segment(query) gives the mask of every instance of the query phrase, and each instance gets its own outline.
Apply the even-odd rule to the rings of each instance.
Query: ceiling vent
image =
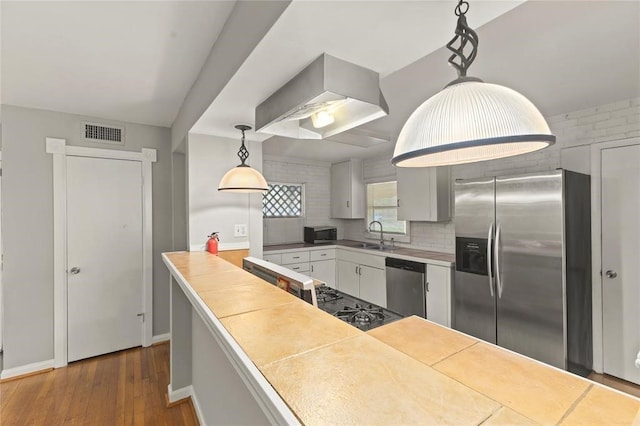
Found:
[[[301,139],[324,139],[387,115],[389,111],[386,101],[379,87],[379,73],[328,55],[324,53],[274,93],[256,108],[255,113],[256,132]]]
[[[124,127],[118,126],[99,124],[95,123],[83,122],[83,139],[90,142],[124,145]]]

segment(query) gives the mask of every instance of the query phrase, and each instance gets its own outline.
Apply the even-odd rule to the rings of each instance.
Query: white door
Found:
[[[603,300],[603,350],[604,372],[629,381],[640,384],[640,369],[635,368],[635,362],[640,346],[640,149],[640,145],[633,145],[602,150],[601,179],[602,201],[602,278]]]
[[[141,345],[143,333],[142,322],[138,314],[142,312],[143,301],[142,258],[142,171],[140,162],[133,161],[67,156],[67,248],[68,340],[68,362]]]

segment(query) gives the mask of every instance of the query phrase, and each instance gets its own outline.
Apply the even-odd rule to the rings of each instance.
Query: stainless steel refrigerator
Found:
[[[551,172],[470,180],[458,180],[455,185],[456,268],[453,295],[453,328],[549,364],[584,375],[592,369],[591,258],[590,216],[590,176],[557,169]]]

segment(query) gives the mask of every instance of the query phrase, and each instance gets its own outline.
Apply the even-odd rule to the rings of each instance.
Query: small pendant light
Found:
[[[479,36],[467,24],[465,14],[470,6],[465,0],[459,0],[455,10],[458,20],[454,38],[447,44],[447,48],[453,52],[448,61],[458,71],[458,78],[450,83],[441,91],[426,101],[414,111],[402,128],[395,147],[392,164],[402,167],[426,167],[467,163],[507,157],[539,150],[555,143],[556,138],[551,132],[543,116],[530,101],[518,92],[503,86],[487,83],[475,77],[467,77],[467,70],[476,57]],[[468,55],[464,51],[468,44],[471,49]]]
[[[246,193],[259,192],[264,192],[268,191],[268,185],[265,179],[260,172],[250,167],[245,162],[249,156],[249,152],[245,146],[245,131],[250,130],[252,127],[245,125],[237,125],[234,127],[242,132],[241,146],[237,155],[241,160],[241,164],[227,172],[221,179],[218,190],[223,191]]]

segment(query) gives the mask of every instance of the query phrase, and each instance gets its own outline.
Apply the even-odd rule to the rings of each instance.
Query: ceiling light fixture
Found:
[[[241,193],[264,192],[268,191],[268,185],[265,179],[260,172],[250,167],[245,162],[249,156],[249,152],[245,146],[245,131],[251,130],[251,127],[246,125],[237,125],[234,127],[242,132],[241,146],[237,155],[241,160],[241,164],[227,172],[221,179],[218,190],[222,191],[237,192]]]
[[[331,124],[335,121],[333,114],[325,110],[321,110],[316,113],[311,115],[311,117],[314,128],[322,128],[327,126]]]
[[[392,164],[402,167],[426,167],[467,163],[506,157],[535,151],[554,144],[556,139],[539,110],[525,97],[516,91],[500,85],[485,83],[480,79],[467,76],[467,70],[477,56],[478,36],[467,24],[465,15],[469,7],[468,1],[460,0],[456,6],[455,13],[458,19],[454,37],[446,46],[453,53],[447,61],[458,71],[458,78],[450,83],[441,91],[427,100],[413,112],[402,128],[395,147]],[[464,52],[469,46],[470,52]]]

